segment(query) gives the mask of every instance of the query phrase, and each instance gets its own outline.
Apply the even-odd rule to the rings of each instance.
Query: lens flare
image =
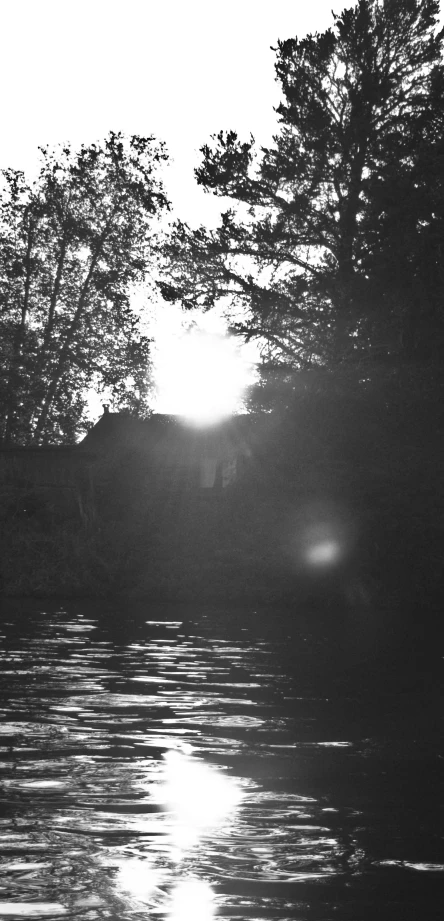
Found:
[[[351,515],[345,506],[329,500],[319,500],[305,503],[295,512],[290,521],[289,548],[293,560],[300,571],[326,573],[345,566],[350,559],[356,542],[356,527]]]
[[[337,541],[331,540],[324,540],[308,546],[306,552],[306,558],[308,563],[315,566],[321,566],[331,564],[333,564],[339,560],[341,556],[341,546]]]

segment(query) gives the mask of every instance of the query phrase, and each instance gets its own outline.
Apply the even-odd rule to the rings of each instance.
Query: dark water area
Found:
[[[442,670],[444,653],[438,629],[426,622],[423,611],[407,620],[371,610],[323,612],[180,607],[139,603],[23,602],[5,601],[1,620],[0,737],[0,918],[163,919],[170,921],[208,921],[212,918],[305,921],[442,919],[444,896]]]

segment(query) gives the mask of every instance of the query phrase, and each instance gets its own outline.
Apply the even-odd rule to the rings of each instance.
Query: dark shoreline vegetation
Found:
[[[227,489],[170,493],[151,488],[145,457],[122,445],[98,464],[95,472],[96,520],[85,524],[76,513],[68,515],[35,493],[3,486],[1,545],[2,590],[5,596],[109,598],[123,596],[154,601],[309,605],[326,610],[360,605],[392,609],[403,605],[418,611],[424,605],[433,608],[442,596],[444,545],[444,488],[441,474],[443,430],[442,375],[430,367],[427,372],[392,375],[390,386],[342,390],[329,384],[329,390],[287,399],[286,410],[273,412],[272,436],[258,452],[241,480]],[[328,574],[298,572],[294,550],[298,532],[300,510],[310,503],[340,509],[352,524],[356,539],[348,559]]]

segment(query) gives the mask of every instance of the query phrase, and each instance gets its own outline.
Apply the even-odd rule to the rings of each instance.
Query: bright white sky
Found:
[[[152,134],[165,141],[174,160],[169,189],[180,216],[190,221],[206,217],[208,196],[194,190],[193,168],[197,165],[197,151],[215,131],[233,128],[246,137],[252,132],[260,143],[269,143],[275,126],[273,107],[279,100],[278,86],[274,81],[274,53],[269,49],[279,39],[326,29],[332,22],[331,9],[338,13],[354,0],[219,0],[75,0],[0,0],[2,45],[0,60],[0,84],[2,88],[0,167],[22,168],[27,172],[35,168],[38,146],[71,140],[75,145],[101,139],[112,129],[127,133]]]

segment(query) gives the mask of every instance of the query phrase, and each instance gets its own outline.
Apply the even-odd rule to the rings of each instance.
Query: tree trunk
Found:
[[[41,443],[51,406],[57,393],[58,386],[65,370],[70,348],[79,324],[87,298],[89,286],[98,260],[100,256],[105,238],[109,227],[109,223],[100,238],[98,246],[91,259],[91,263],[80,294],[77,306],[62,347],[38,417],[32,439],[33,443]]]
[[[46,326],[44,336],[43,347],[42,351],[44,356],[48,349],[52,334],[55,314],[60,288],[66,254],[67,248],[66,232],[63,237],[57,267],[53,290],[51,295]]]
[[[29,302],[31,283],[31,257],[34,240],[35,225],[30,222],[26,252],[24,263],[25,267],[25,278],[20,323],[13,341],[13,348],[9,372],[8,389],[6,404],[4,438],[4,444],[8,445],[12,442],[14,434],[14,425],[16,413],[16,405],[17,389],[19,378],[18,366],[22,355],[22,351],[29,311]]]

